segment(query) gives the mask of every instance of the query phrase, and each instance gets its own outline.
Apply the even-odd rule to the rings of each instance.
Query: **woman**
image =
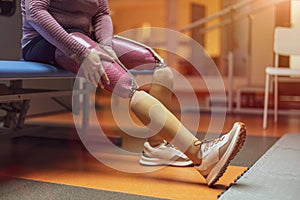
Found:
[[[171,88],[173,76],[171,70],[167,67],[157,70],[154,76],[154,82],[151,86],[149,94],[139,90],[133,79],[117,58],[112,45],[113,28],[107,0],[21,0],[23,23],[22,52],[24,60],[40,62],[56,65],[76,73],[81,72],[86,79],[96,86],[99,84],[102,88],[115,92],[120,96],[130,99],[130,108],[136,115],[150,130],[157,131],[157,135],[149,138],[145,145],[144,151],[141,159],[141,163],[152,165],[159,164],[170,164],[170,160],[179,165],[185,165],[193,163],[201,175],[205,177],[209,186],[213,185],[223,174],[230,161],[237,153],[243,145],[246,135],[246,130],[243,123],[235,123],[230,132],[212,141],[200,141],[184,127],[181,123],[163,104],[170,105],[170,92],[159,83]],[[78,40],[83,33],[91,45],[85,45]],[[171,141],[179,150],[163,141]],[[72,61],[73,65],[64,63],[68,58]],[[165,91],[168,95],[158,95]],[[185,152],[186,156],[179,151]]]

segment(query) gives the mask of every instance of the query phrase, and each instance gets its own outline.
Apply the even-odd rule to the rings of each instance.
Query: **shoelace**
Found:
[[[166,142],[165,145],[167,147],[173,148],[177,150],[178,150],[177,147],[176,147],[172,144],[168,142]]]
[[[177,151],[178,151],[179,155],[176,155],[176,157],[173,157],[173,159],[176,158],[183,161],[189,161],[190,159],[186,157],[187,158],[183,158],[184,154],[182,154],[182,153],[177,147],[172,144],[168,142],[167,143],[166,141],[165,146],[173,149]]]
[[[224,140],[224,134],[223,136],[216,138],[212,140],[202,140],[201,142],[202,144],[206,144],[205,149],[204,147],[204,152],[205,152],[218,143]]]

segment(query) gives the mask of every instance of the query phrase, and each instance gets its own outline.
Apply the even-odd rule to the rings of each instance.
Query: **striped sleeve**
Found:
[[[106,45],[111,46],[113,33],[113,26],[112,21],[110,15],[110,11],[109,9],[107,0],[99,0],[99,7],[97,11],[96,15],[93,16],[92,20],[92,24],[95,31],[95,35],[97,42],[103,45]]]
[[[48,10],[51,0],[26,0],[26,19],[31,26],[42,36],[49,42],[55,46],[78,63],[81,64],[84,59],[89,54],[90,50],[89,50],[74,39],[70,36],[54,18],[49,14]]]

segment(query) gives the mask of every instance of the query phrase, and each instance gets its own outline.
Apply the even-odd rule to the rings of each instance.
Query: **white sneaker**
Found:
[[[236,122],[230,132],[218,138],[211,141],[202,141],[200,149],[202,153],[202,161],[199,166],[195,166],[197,169],[206,179],[208,186],[212,186],[224,173],[231,160],[232,160],[239,151],[243,145],[246,138],[246,129],[244,123]]]
[[[152,147],[147,141],[144,143],[144,147],[142,155],[140,159],[140,163],[141,165],[154,166],[164,165],[175,166],[189,166],[193,164],[193,162],[183,153],[175,147],[169,143],[165,141],[160,145],[156,147]]]

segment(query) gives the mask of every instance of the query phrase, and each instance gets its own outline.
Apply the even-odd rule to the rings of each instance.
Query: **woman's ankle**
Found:
[[[154,139],[156,140],[152,139],[149,139],[147,140],[151,147],[156,147],[162,144],[163,142],[164,144],[164,140],[158,140]]]
[[[202,142],[197,139],[196,140],[195,139],[189,148],[186,153],[189,158],[193,161],[194,165],[200,165],[202,161],[202,154],[200,148],[201,150],[201,146]]]

